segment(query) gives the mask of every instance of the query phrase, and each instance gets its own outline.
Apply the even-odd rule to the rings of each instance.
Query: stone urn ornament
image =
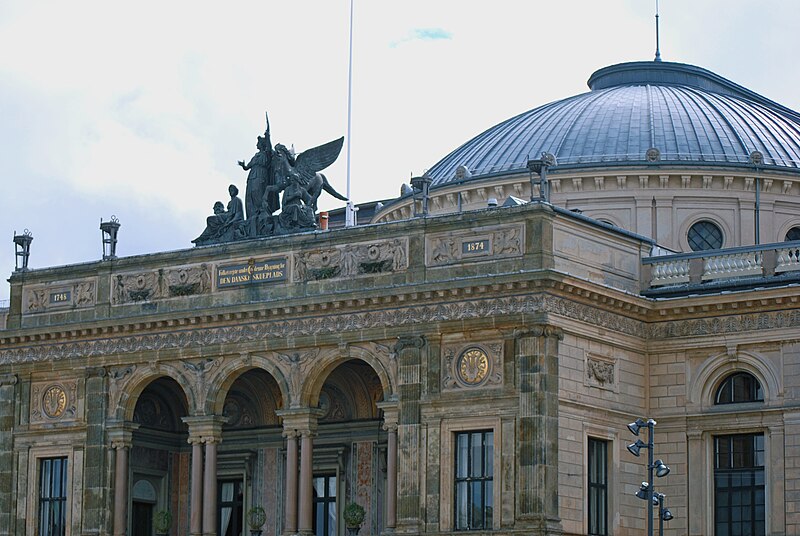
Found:
[[[359,503],[351,502],[344,507],[343,516],[346,526],[348,536],[357,536],[365,517],[365,510]]]
[[[153,519],[153,527],[155,534],[160,535],[168,535],[172,522],[172,516],[170,512],[166,510],[160,510],[154,514]]]
[[[262,528],[266,521],[266,514],[264,508],[260,506],[253,506],[248,510],[247,515],[248,524],[250,528],[250,532],[252,536],[260,536],[262,533]]]

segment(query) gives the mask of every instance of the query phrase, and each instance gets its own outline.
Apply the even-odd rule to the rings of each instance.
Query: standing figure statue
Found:
[[[267,193],[267,186],[274,185],[274,174],[272,170],[273,150],[271,145],[269,121],[267,116],[267,123],[264,137],[258,135],[257,142],[257,152],[246,165],[243,160],[237,162],[245,171],[249,171],[245,196],[246,219],[254,219],[262,209],[263,199],[266,192],[267,198],[266,207],[272,215],[279,207],[278,195],[273,192]]]

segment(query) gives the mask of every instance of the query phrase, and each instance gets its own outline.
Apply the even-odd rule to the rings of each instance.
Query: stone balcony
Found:
[[[727,291],[735,291],[800,283],[800,241],[793,241],[690,253],[653,256],[643,259],[643,295],[650,297],[673,297]]]

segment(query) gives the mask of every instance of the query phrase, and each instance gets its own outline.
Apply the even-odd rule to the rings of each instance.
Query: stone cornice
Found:
[[[132,334],[120,333],[116,336],[74,341],[36,343],[9,349],[0,349],[0,365],[77,358],[88,358],[177,349],[201,348],[221,344],[262,343],[269,339],[347,333],[375,328],[382,329],[408,326],[422,332],[430,325],[441,322],[462,321],[498,316],[546,313],[573,318],[592,324],[638,337],[645,336],[644,324],[637,320],[555,296],[539,293],[428,304],[410,303],[403,307],[289,319],[250,320],[234,325],[205,327],[184,325],[167,331]]]

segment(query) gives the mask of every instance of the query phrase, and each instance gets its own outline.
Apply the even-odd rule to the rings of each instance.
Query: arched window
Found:
[[[710,221],[706,220],[701,220],[691,226],[688,232],[687,238],[690,248],[694,251],[702,251],[720,249],[723,245],[723,235],[722,231],[717,225]]]
[[[793,241],[800,240],[800,227],[793,227],[786,233],[785,240],[786,241]]]
[[[718,389],[715,398],[715,404],[745,403],[748,402],[763,402],[764,398],[761,386],[757,379],[752,375],[746,372],[736,372],[726,377]]]

